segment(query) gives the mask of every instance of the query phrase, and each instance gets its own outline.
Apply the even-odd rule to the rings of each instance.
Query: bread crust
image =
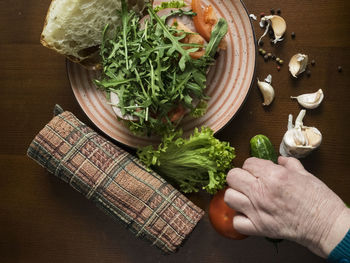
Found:
[[[99,51],[99,47],[97,47],[97,51],[94,46],[86,48],[83,50],[88,53],[87,54],[86,58],[83,59],[72,55],[67,53],[68,52],[63,52],[55,47],[55,46],[46,41],[46,37],[44,33],[45,29],[48,25],[49,18],[50,12],[52,12],[53,7],[56,2],[61,0],[52,0],[48,9],[45,19],[41,35],[40,36],[40,43],[45,47],[55,51],[60,54],[65,56],[68,59],[75,63],[79,63],[80,64],[86,68],[95,70],[101,68],[101,59]],[[147,1],[142,1],[143,8],[142,9],[139,5],[141,11],[145,7],[145,2],[152,3],[153,3],[153,0],[145,0]],[[127,0],[128,4],[134,4],[139,2],[136,0]]]
[[[68,55],[63,53],[52,45],[49,44],[45,39],[44,31],[48,23],[48,21],[49,15],[53,7],[53,4],[58,0],[52,0],[50,4],[47,12],[45,18],[43,27],[42,32],[40,36],[40,42],[43,46],[53,50],[63,55],[67,56]],[[81,59],[72,56],[71,60],[74,62],[79,62],[80,60]]]
[[[60,50],[59,50],[54,46],[50,44],[45,40],[45,36],[43,32],[48,24],[49,15],[53,7],[53,5],[56,1],[60,1],[58,0],[52,0],[50,4],[47,12],[45,18],[43,27],[42,32],[40,36],[40,43],[45,47],[55,51],[60,54],[65,56],[68,59],[75,63],[79,63],[80,64],[86,68],[95,70],[100,68],[101,66],[100,61],[101,63],[101,59],[98,52],[95,51],[90,53],[87,58],[83,60],[75,56],[65,53]]]

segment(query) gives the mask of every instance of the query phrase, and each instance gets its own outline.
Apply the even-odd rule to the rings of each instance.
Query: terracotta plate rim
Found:
[[[255,56],[253,73],[251,82],[246,94],[246,95],[241,104],[231,118],[220,128],[216,131],[213,133],[216,134],[220,132],[232,122],[233,120],[239,113],[243,107],[248,97],[255,82],[257,65],[257,56],[258,54],[257,49],[258,49],[257,45],[257,41],[255,31],[251,18],[249,17],[249,13],[247,8],[243,0],[240,0],[241,3],[249,19],[250,24],[253,34],[254,43],[255,51]]]

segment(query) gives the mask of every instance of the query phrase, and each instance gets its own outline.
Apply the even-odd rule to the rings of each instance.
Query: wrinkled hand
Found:
[[[242,168],[234,168],[228,173],[227,182],[230,187],[225,194],[225,202],[241,214],[234,217],[233,224],[235,229],[243,234],[266,236],[272,238],[289,239],[307,247],[316,254],[326,257],[345,235],[350,225],[350,213],[341,199],[320,180],[305,170],[301,163],[296,158],[279,157],[278,161],[279,165],[273,163],[273,162],[255,158],[250,158],[246,160]]]

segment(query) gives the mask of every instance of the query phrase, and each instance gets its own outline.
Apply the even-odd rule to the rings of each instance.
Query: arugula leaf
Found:
[[[179,41],[179,38],[170,33],[168,28],[166,25],[165,21],[160,18],[154,11],[152,8],[148,9],[150,15],[154,17],[154,18],[158,23],[159,26],[163,29],[164,35],[165,36],[170,40],[173,46],[172,49],[178,51],[182,56],[179,62],[179,66],[182,71],[184,71],[186,62],[191,60],[191,57],[189,56],[189,52],[184,49],[181,45]],[[185,33],[180,35],[181,38],[185,37]]]
[[[222,18],[220,18],[214,28],[211,34],[210,40],[206,48],[206,55],[210,57],[213,57],[217,51],[217,49],[222,39],[226,34],[228,30],[228,26],[226,20]]]
[[[108,97],[111,92],[116,93],[119,99],[119,105],[114,105],[121,109],[122,114],[134,116],[139,121],[126,121],[130,129],[137,134],[155,134],[162,135],[174,130],[178,123],[171,121],[171,114],[180,105],[187,111],[193,112],[194,108],[191,103],[193,99],[200,100],[206,100],[209,98],[204,93],[206,86],[206,73],[209,66],[213,63],[216,50],[225,30],[225,24],[221,21],[215,28],[211,39],[206,49],[210,50],[201,58],[196,60],[191,58],[189,53],[197,50],[202,46],[197,44],[186,44],[179,42],[186,36],[182,31],[170,26],[165,23],[166,18],[171,15],[159,17],[152,8],[148,6],[149,18],[144,20],[144,27],[140,27],[140,19],[132,10],[128,11],[126,3],[122,0],[122,9],[119,13],[122,23],[113,30],[108,25],[104,27],[100,52],[102,59],[103,71],[101,77],[94,81],[98,87],[106,92]],[[175,10],[172,14],[181,15],[195,15],[190,11]]]
[[[127,69],[129,68],[128,57],[128,51],[127,40],[127,35],[128,23],[130,19],[129,19],[130,17],[125,14],[128,12],[126,5],[126,2],[124,1],[122,1],[122,18],[123,32],[122,37],[123,35],[123,44],[125,52],[124,52],[126,68]]]

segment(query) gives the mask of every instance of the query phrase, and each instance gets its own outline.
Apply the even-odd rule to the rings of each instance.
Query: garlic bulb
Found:
[[[317,92],[304,94],[294,97],[295,96],[291,96],[292,99],[297,99],[298,103],[305,108],[309,109],[313,109],[318,107],[322,101],[324,97],[324,95],[322,89],[319,89]]]
[[[257,83],[260,90],[263,96],[264,100],[265,101],[261,104],[264,106],[267,106],[271,104],[275,96],[275,93],[273,87],[271,86],[272,76],[270,75],[268,75],[265,79],[264,81],[259,81],[259,78]]]
[[[269,29],[270,25],[271,25],[272,28],[274,33],[275,38],[273,42],[276,44],[278,42],[283,40],[283,38],[282,38],[287,28],[285,20],[280,16],[276,15],[271,15],[269,16],[265,16],[261,18],[260,23],[259,23],[261,27],[266,27],[264,34],[259,38],[258,43],[259,44],[261,40],[267,33]]]
[[[308,56],[304,54],[298,53],[299,54],[295,54],[291,59],[289,63],[289,70],[293,77],[297,78],[298,75],[305,71],[308,61]]]
[[[313,127],[308,127],[303,125],[303,119],[307,110],[301,110],[297,118],[296,117],[295,125],[293,125],[293,117],[290,113],[288,120],[288,129],[283,138],[282,142],[281,142],[279,151],[282,156],[291,156],[297,158],[301,158],[306,156],[312,152],[315,149],[320,146],[322,140],[322,136],[320,132],[317,128]]]

